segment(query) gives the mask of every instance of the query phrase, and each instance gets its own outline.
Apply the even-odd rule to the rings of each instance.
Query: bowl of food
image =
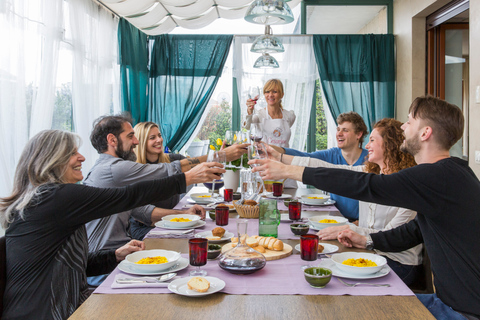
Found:
[[[183,214],[178,214],[176,215],[168,215],[163,217],[162,220],[165,224],[165,226],[175,228],[186,228],[191,227],[197,224],[201,217],[197,215]]]
[[[221,248],[223,248],[219,245],[213,244],[209,244],[208,247],[207,255],[208,259],[215,259],[219,256],[221,252]]]
[[[369,253],[351,252],[344,252],[342,253],[334,254],[331,258],[335,265],[339,270],[352,275],[364,275],[373,274],[381,270],[387,263],[386,259],[382,256],[374,254]]]
[[[138,272],[160,272],[165,270],[175,265],[180,258],[181,257],[179,252],[172,251],[160,249],[156,249],[154,250],[144,250],[135,252],[130,254],[126,256],[125,260],[129,265],[133,269]]]
[[[321,216],[314,216],[309,218],[310,223],[314,228],[319,230],[322,229],[333,226],[339,226],[344,225],[348,223],[348,219],[344,218],[345,217],[335,216],[323,215]]]
[[[301,235],[307,234],[309,231],[309,225],[305,224],[291,224],[290,227],[291,231],[296,235],[300,236]]]
[[[311,287],[316,288],[324,288],[330,281],[332,276],[332,272],[331,270],[327,268],[317,267],[308,267],[303,270],[305,279],[309,284]]]
[[[211,203],[213,202],[212,195],[211,193],[192,193],[190,196],[192,200],[198,203],[206,204]],[[218,196],[217,194],[216,196]]]
[[[218,190],[217,191],[224,186],[224,181],[222,180],[216,180],[215,183],[214,190]],[[213,182],[206,182],[202,184],[210,190],[211,190],[213,186]]]
[[[313,205],[319,205],[323,204],[329,200],[330,200],[330,196],[329,195],[319,194],[305,194],[307,195],[302,195],[301,198],[303,203]]]

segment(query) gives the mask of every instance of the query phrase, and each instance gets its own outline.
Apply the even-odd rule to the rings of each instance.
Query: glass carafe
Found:
[[[251,248],[246,244],[248,219],[238,219],[237,222],[238,242],[237,246],[223,253],[220,258],[219,265],[222,269],[234,274],[248,274],[253,273],[263,268],[266,264],[266,259],[262,254]]]

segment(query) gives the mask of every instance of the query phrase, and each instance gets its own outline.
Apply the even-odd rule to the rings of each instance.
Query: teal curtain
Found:
[[[131,114],[134,121],[134,124],[138,122],[147,121],[148,101],[148,42],[147,35],[136,28],[124,19],[120,19],[118,29],[119,56],[121,92],[121,102],[122,110]]]
[[[172,35],[166,34],[149,38],[154,40],[153,48],[151,56],[150,75],[150,90],[148,118],[161,126],[161,131],[167,146],[172,150],[180,150],[188,140],[199,122],[214,90],[223,69],[233,37],[232,35]]]
[[[394,36],[390,34],[384,35],[313,35],[313,43],[318,69],[324,94],[330,109],[335,119],[341,113],[353,110],[362,116],[370,132],[374,122],[386,117],[393,118],[395,110],[395,71],[394,48]]]

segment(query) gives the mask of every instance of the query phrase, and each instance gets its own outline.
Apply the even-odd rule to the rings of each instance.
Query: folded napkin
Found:
[[[124,284],[117,283],[117,279],[127,278],[130,279],[141,279],[141,277],[136,277],[131,275],[127,275],[123,273],[122,273],[115,275],[115,277],[113,283],[111,284],[111,288],[114,289],[136,288],[144,288],[149,287],[151,288],[168,287],[169,283],[167,282],[157,282],[159,283],[151,282],[143,282]]]

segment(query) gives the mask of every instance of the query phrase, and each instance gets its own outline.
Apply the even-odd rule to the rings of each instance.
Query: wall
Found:
[[[408,109],[414,98],[425,94],[426,73],[425,68],[425,17],[451,1],[449,0],[394,0],[394,33],[396,38],[397,62],[397,85],[396,118],[404,122],[408,114]],[[474,125],[480,121],[480,104],[475,104],[475,88],[480,85],[480,74],[474,70],[480,70],[480,2],[470,0],[470,33],[470,72],[469,143],[469,163],[476,175],[480,177],[480,164],[474,163],[475,150],[480,150],[480,126]]]
[[[373,19],[361,29],[356,33],[360,34],[378,34],[387,33],[387,12],[386,7],[379,12],[377,16]]]

